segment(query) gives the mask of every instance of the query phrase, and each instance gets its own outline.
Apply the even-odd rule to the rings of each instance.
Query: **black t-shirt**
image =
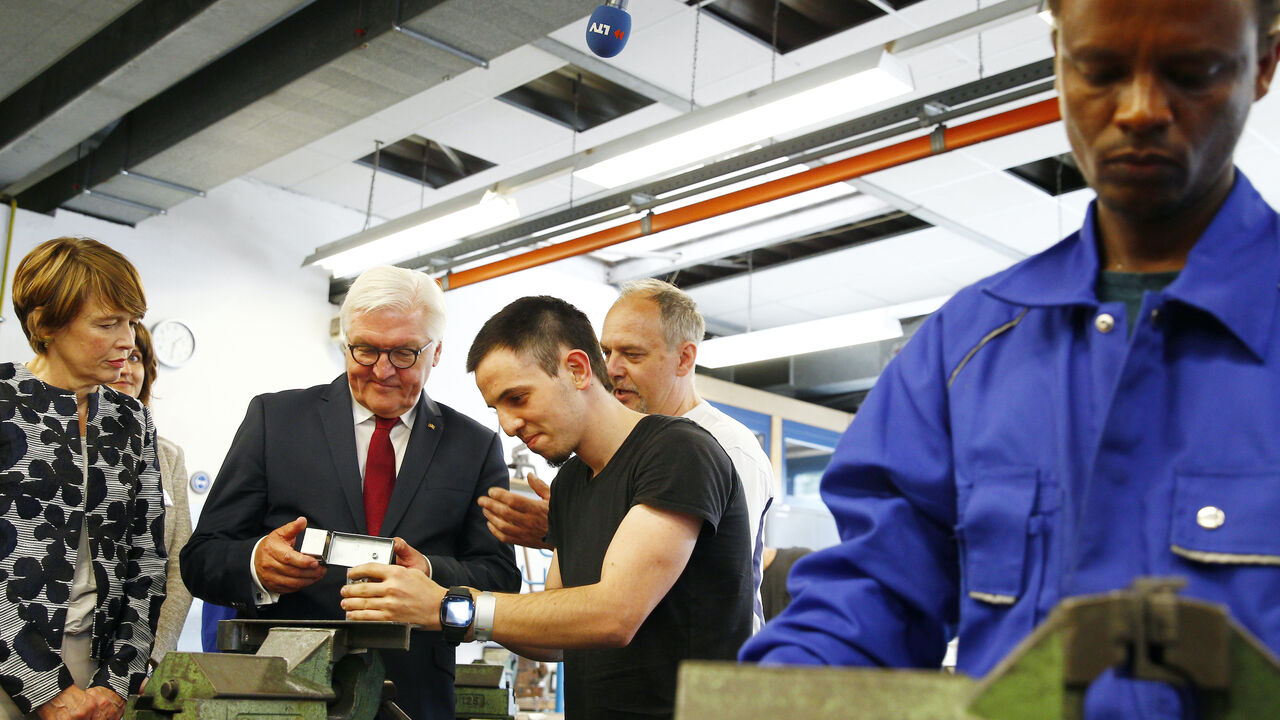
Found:
[[[641,420],[598,476],[592,478],[590,468],[575,456],[557,474],[550,503],[548,537],[557,549],[560,577],[565,588],[598,583],[605,553],[619,525],[633,505],[641,505],[698,516],[705,521],[688,564],[666,596],[660,601],[625,648],[564,651],[566,717],[572,720],[669,717],[673,714],[678,663],[685,659],[735,659],[739,647],[750,637],[754,594],[746,504],[740,481],[725,451],[709,433],[687,419],[652,415]]]

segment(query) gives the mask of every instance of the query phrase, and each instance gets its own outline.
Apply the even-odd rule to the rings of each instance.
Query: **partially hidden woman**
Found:
[[[16,316],[36,356],[27,363],[0,363],[0,589],[0,697],[10,718],[26,714],[46,720],[119,719],[125,698],[142,685],[165,589],[162,498],[154,429],[149,413],[137,400],[106,386],[118,380],[134,343],[131,324],[141,318],[147,305],[137,271],[121,254],[91,239],[60,238],[37,245],[17,267],[12,290]]]
[[[192,534],[187,491],[187,474],[182,448],[163,436],[158,436],[156,445],[165,504],[164,546],[168,554],[166,592],[151,654],[151,666],[157,665],[167,652],[175,650],[193,599],[182,581],[179,568],[179,553]],[[139,322],[134,328],[134,345],[120,378],[111,386],[139,400],[143,405],[149,407],[152,385],[157,375],[157,363],[149,331]]]

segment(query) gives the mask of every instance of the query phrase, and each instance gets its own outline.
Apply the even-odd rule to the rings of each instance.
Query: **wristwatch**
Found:
[[[443,639],[447,642],[455,644],[462,642],[471,626],[475,616],[475,605],[469,589],[464,586],[455,586],[448,589],[440,605],[440,620]]]

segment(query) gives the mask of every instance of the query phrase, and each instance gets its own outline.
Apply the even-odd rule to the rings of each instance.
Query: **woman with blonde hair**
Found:
[[[118,380],[134,343],[132,326],[146,311],[145,295],[136,270],[121,254],[94,240],[60,237],[37,246],[19,264],[14,277],[13,302],[17,318],[36,356],[27,363],[0,363],[0,589],[0,710],[12,718],[28,714],[47,720],[117,720],[126,699],[145,679],[154,631],[164,594],[163,506],[153,424],[147,410],[137,400],[106,386]]]

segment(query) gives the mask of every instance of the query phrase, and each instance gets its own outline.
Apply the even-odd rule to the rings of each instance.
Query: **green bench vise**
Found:
[[[130,698],[123,715],[125,720],[372,720],[385,702],[392,713],[404,720],[409,720],[392,701],[393,688],[384,687],[385,671],[378,649],[408,650],[411,625],[399,623],[332,621],[286,621],[237,619],[220,622],[218,643],[222,653],[167,652],[140,695]]]
[[[1179,578],[1139,578],[1129,590],[1068,598],[988,675],[980,680],[936,671],[817,667],[764,667],[702,661],[682,663],[679,673],[675,720],[709,720],[774,717],[803,718],[839,717],[854,720],[1083,720],[1084,696],[1095,678],[1111,667],[1123,667],[1129,677],[1195,688],[1200,720],[1253,720],[1280,717],[1280,660],[1218,605],[1176,595],[1186,582]]]

